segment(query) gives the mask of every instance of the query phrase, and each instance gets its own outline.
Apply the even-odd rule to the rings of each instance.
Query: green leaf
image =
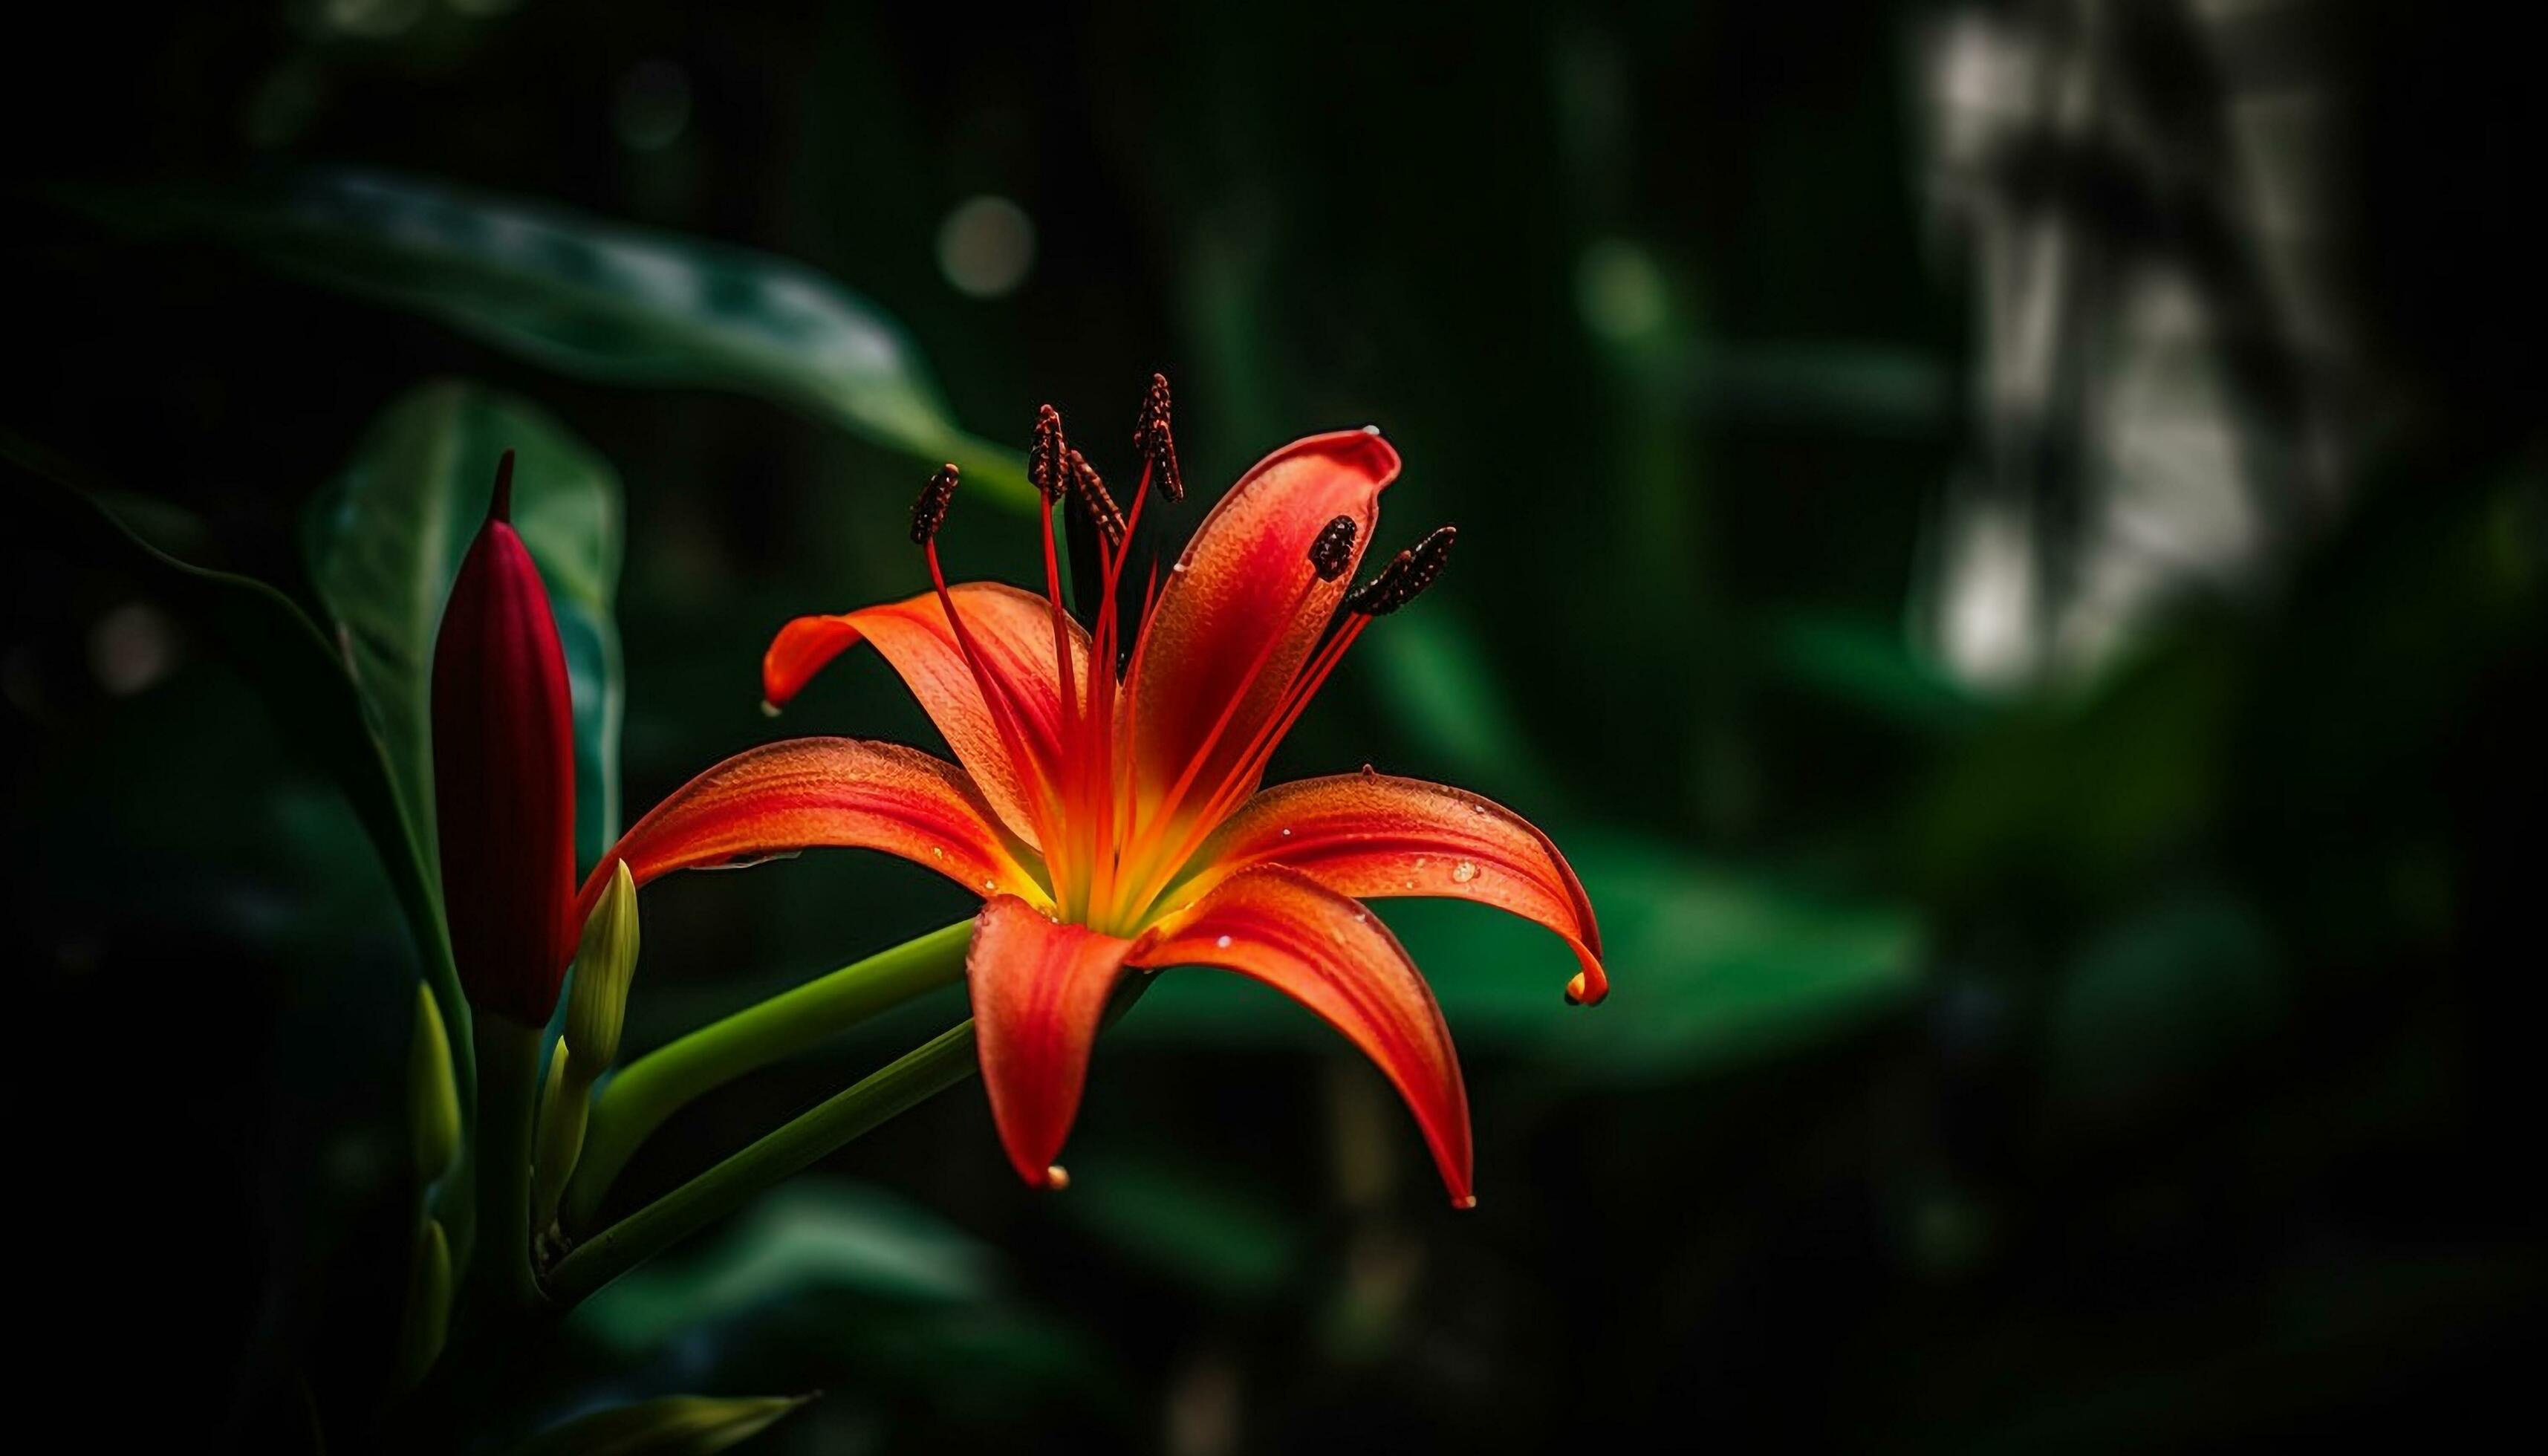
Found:
[[[553,1426],[516,1448],[516,1456],[701,1456],[733,1448],[818,1397],[720,1398],[684,1395],[659,1398],[592,1412]]]
[[[98,483],[16,435],[0,431],[0,457],[10,461],[10,487],[31,504],[27,529],[56,531],[66,553],[90,553],[126,567],[227,657],[271,711],[279,738],[295,756],[321,773],[344,794],[374,845],[410,925],[446,1023],[452,1030],[463,1105],[475,1098],[475,1075],[466,1029],[472,1024],[453,964],[434,878],[382,748],[368,727],[360,697],[326,639],[299,606],[274,588],[250,578],[193,566],[142,541],[93,497]]]
[[[729,1319],[812,1287],[834,1288],[904,1304],[948,1306],[979,1302],[991,1293],[994,1253],[938,1216],[874,1188],[841,1179],[801,1177],[757,1201],[733,1229],[697,1255],[647,1262],[618,1279],[581,1306],[575,1318],[582,1330],[625,1353],[643,1352],[694,1322]]]
[[[429,687],[434,637],[452,581],[486,513],[498,461],[506,448],[516,452],[514,522],[544,577],[569,669],[576,720],[579,863],[592,863],[616,835],[619,806],[618,743],[624,688],[613,604],[622,551],[620,483],[608,463],[552,417],[525,402],[463,381],[435,381],[409,393],[383,413],[362,439],[345,471],[310,502],[303,529],[313,580],[330,615],[432,873],[438,863],[433,829]]]
[[[572,375],[615,383],[722,388],[769,398],[928,461],[956,461],[971,482],[1018,506],[1032,500],[1018,456],[961,432],[904,330],[877,306],[812,269],[772,255],[615,224],[567,211],[383,172],[318,168],[278,189],[119,196],[90,204],[99,217],[136,230],[209,238],[234,246],[270,266],[322,285],[433,317],[469,334]]]
[[[1399,934],[1433,988],[1461,1049],[1541,1059],[1590,1079],[1630,1083],[1725,1069],[1810,1044],[1902,1005],[1919,987],[1923,939],[1919,920],[1904,907],[1837,898],[1693,859],[1659,845],[1618,837],[1561,835],[1600,919],[1614,994],[1598,1008],[1567,1007],[1561,991],[1575,963],[1557,939],[1497,910],[1444,900],[1381,899],[1372,908]],[[1180,969],[1163,977],[1116,1035],[1205,1044],[1330,1045],[1335,1039],[1309,1014],[1278,1006],[1275,994],[1233,975]]]

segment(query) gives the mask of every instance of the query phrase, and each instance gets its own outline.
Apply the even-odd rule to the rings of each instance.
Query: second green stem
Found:
[[[960,979],[974,922],[966,920],[925,935],[771,998],[682,1038],[634,1061],[603,1083],[592,1103],[590,1126],[565,1200],[563,1219],[569,1228],[590,1228],[614,1180],[639,1145],[671,1115],[707,1091],[800,1051],[888,1008]]]

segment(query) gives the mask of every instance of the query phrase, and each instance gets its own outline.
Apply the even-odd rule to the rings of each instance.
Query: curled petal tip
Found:
[[[1568,983],[1565,994],[1568,1002],[1573,1005],[1590,1006],[1600,1004],[1608,995],[1609,987],[1605,976],[1595,979],[1587,971],[1579,971]]]
[[[1070,1185],[1070,1175],[1062,1165],[1052,1163],[1046,1171],[1045,1178],[1042,1186],[1051,1191],[1065,1191]]]

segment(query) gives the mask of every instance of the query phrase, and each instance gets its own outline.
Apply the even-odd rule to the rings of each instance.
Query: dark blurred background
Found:
[[[578,1314],[551,1411],[656,1391],[828,1394],[752,1450],[1545,1450],[1666,1438],[1726,1448],[2192,1448],[2453,1431],[2523,1409],[2540,1298],[2538,869],[2548,455],[2543,453],[2537,52],[2506,7],[2215,0],[1861,5],[1047,7],[302,0],[207,7],[60,7],[12,46],[0,289],[10,368],[0,426],[91,474],[163,545],[309,596],[297,517],[396,400],[451,376],[531,401],[615,469],[624,491],[625,800],[640,808],[721,755],[784,731],[933,740],[879,664],[846,665],[773,726],[757,713],[758,656],[777,622],[917,590],[900,514],[928,460],[769,393],[599,380],[401,302],[312,282],[176,200],[253,197],[346,169],[797,259],[897,318],[963,430],[1014,448],[1049,400],[1112,468],[1149,370],[1174,378],[1187,475],[1207,493],[1294,434],[1377,421],[1407,456],[1383,539],[1456,520],[1464,549],[1442,590],[1372,634],[1283,754],[1276,776],[1379,766],[1468,785],[1534,816],[1577,858],[1610,938],[1613,1001],[1570,1011],[1558,942],[1484,909],[1383,904],[1440,992],[1474,1092],[1481,1209],[1453,1216],[1386,1084],[1301,1011],[1223,977],[1172,975],[1103,1044],[1059,1197],[1019,1188],[969,1082],[847,1150]],[[21,1403],[255,1449],[289,1449],[315,1367],[385,1342],[366,1210],[392,1180],[411,955],[356,824],[195,625],[119,562],[30,524],[6,532],[13,1022],[28,1076],[14,1115]],[[650,889],[632,1047],[970,912],[954,888],[897,862],[830,855]],[[632,1170],[625,1197],[663,1188],[962,1014],[955,992],[693,1108]],[[953,571],[1028,579],[1029,519],[977,492],[949,530]]]

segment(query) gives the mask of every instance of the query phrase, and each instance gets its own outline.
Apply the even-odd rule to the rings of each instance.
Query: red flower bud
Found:
[[[436,808],[443,896],[457,969],[472,1004],[528,1026],[544,1025],[554,1008],[573,941],[575,768],[571,699],[564,656],[542,580],[522,540],[509,523],[512,454],[502,457],[489,517],[464,560],[445,610],[435,647],[431,698]]]

